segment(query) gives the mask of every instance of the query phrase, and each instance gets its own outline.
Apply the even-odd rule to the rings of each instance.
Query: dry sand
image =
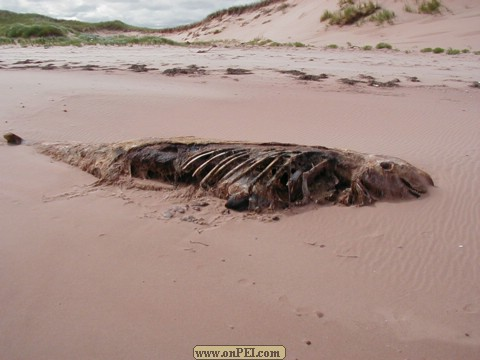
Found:
[[[441,0],[440,12],[433,14],[418,14],[419,0],[382,0],[374,1],[384,9],[395,13],[392,26],[387,23],[380,25],[369,21],[359,26],[329,26],[327,22],[319,22],[325,10],[333,11],[338,10],[338,0],[287,0],[261,9],[258,11],[237,15],[224,16],[220,18],[174,35],[174,39],[191,41],[200,40],[216,40],[233,39],[247,42],[253,39],[269,39],[279,42],[302,42],[310,45],[321,46],[332,44],[345,47],[349,43],[354,46],[375,45],[379,42],[387,42],[402,50],[419,50],[426,47],[436,47],[480,50],[480,2],[476,0]],[[412,12],[404,10],[408,5]]]
[[[287,350],[287,359],[479,359],[480,349],[480,196],[476,188],[480,182],[480,89],[468,87],[480,73],[479,56],[467,54],[456,57],[384,52],[216,48],[201,55],[191,48],[1,48],[0,79],[1,109],[0,132],[14,131],[32,143],[43,141],[106,142],[153,136],[164,137],[190,135],[231,140],[276,141],[328,146],[401,157],[431,174],[436,184],[428,196],[419,200],[357,208],[336,206],[297,208],[276,213],[252,214],[222,214],[223,202],[208,198],[210,205],[197,211],[185,207],[192,201],[176,197],[173,191],[152,192],[111,187],[91,187],[94,177],[37,153],[32,146],[0,146],[0,359],[191,359],[196,344],[283,344]],[[371,87],[363,83],[352,86],[337,81],[345,77],[361,80],[360,73],[382,80],[400,79],[399,88]],[[164,69],[192,64],[206,66],[207,75],[169,77],[161,74]],[[296,70],[314,74],[326,73],[330,78],[317,82],[302,81],[276,70]],[[252,69],[253,75],[224,75],[228,66]],[[139,63],[158,69],[134,74],[128,66]],[[29,66],[41,67],[49,64],[57,70],[12,69]],[[95,71],[83,71],[82,65],[100,65]],[[182,221],[182,217],[192,215],[201,222]],[[13,64],[30,58],[29,64]],[[421,82],[407,80],[415,75]]]

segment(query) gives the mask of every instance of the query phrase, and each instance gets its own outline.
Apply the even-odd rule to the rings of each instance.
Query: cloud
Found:
[[[24,13],[36,13],[57,18],[96,22],[101,21],[119,20],[132,25],[159,28],[188,24],[202,19],[209,14],[217,10],[237,5],[241,5],[256,2],[251,0],[179,0],[105,0],[101,1],[75,0],[64,1],[46,0],[2,0],[1,9]]]

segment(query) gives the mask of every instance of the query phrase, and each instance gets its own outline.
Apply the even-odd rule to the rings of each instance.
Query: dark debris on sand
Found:
[[[318,75],[314,75],[306,74],[298,76],[299,81],[300,80],[309,81],[319,81],[323,79],[327,79],[328,77],[328,75],[321,73],[323,74]]]
[[[85,65],[79,66],[80,69],[86,71],[93,71],[100,68],[100,66],[96,65],[89,64]]]
[[[323,73],[319,75],[316,75],[308,74],[302,71],[296,70],[279,70],[280,73],[295,76],[298,80],[309,81],[319,81],[323,79],[328,79],[328,75]]]
[[[363,81],[347,78],[342,78],[338,80],[340,82],[347,85],[356,85],[358,83],[366,83]]]
[[[339,79],[340,82],[347,85],[355,85],[359,83],[367,84],[368,86],[385,88],[398,87],[400,82],[400,80],[396,78],[392,80],[384,82],[378,81],[373,77],[372,76],[360,74],[359,77],[363,80],[359,80],[347,78],[343,78]]]
[[[280,70],[279,72],[283,74],[286,74],[296,76],[301,76],[306,75],[306,73],[302,71],[296,70]]]
[[[253,74],[253,72],[251,70],[239,68],[227,68],[226,73],[228,75],[244,75]]]
[[[382,82],[374,80],[369,81],[368,84],[369,86],[378,87],[398,87],[400,82],[400,80],[398,79],[394,79],[386,82]]]
[[[153,68],[148,68],[147,65],[143,64],[132,64],[128,69],[133,71],[134,72],[147,72],[151,70],[157,70],[159,69]]]
[[[168,76],[185,75],[205,75],[206,71],[204,67],[200,67],[194,64],[189,66],[185,68],[177,68],[179,67],[167,69],[163,72],[163,74]]]
[[[44,65],[46,66],[44,66],[39,67],[43,70],[53,70],[59,68],[53,64],[49,63],[51,64]]]

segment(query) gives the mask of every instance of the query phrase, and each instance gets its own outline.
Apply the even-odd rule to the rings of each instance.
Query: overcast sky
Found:
[[[232,6],[257,2],[252,0],[134,0],[56,0],[0,0],[0,9],[18,12],[38,13],[56,18],[71,19],[94,22],[112,20],[120,20],[131,25],[152,27],[159,28],[187,24],[200,20],[212,12]]]

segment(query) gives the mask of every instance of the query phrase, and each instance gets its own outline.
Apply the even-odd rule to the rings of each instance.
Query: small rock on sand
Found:
[[[10,132],[5,134],[4,133],[4,137],[9,145],[19,145],[22,143],[23,139],[17,135]]]

